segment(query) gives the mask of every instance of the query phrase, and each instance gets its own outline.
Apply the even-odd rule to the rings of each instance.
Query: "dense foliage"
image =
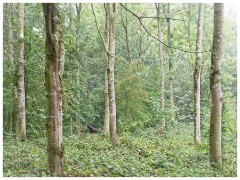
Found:
[[[209,158],[208,133],[203,133],[203,143],[195,147],[192,142],[193,124],[177,124],[177,128],[172,128],[164,135],[157,132],[152,128],[148,128],[144,131],[139,133],[126,133],[122,134],[116,146],[113,148],[107,136],[103,134],[89,134],[83,135],[80,139],[76,136],[72,136],[64,138],[65,146],[64,159],[65,176],[138,176],[148,177],[149,176],[158,176],[195,177],[224,176],[231,177],[237,176],[236,136],[236,131],[224,133],[228,137],[228,141],[224,141],[223,146],[223,166],[217,169],[209,166]],[[33,141],[17,142],[14,139],[8,138],[4,141],[4,167],[3,176],[48,176],[47,159],[47,155],[45,152],[46,142],[46,138],[39,138]]]
[[[164,45],[165,97],[165,108],[166,130],[165,134],[161,134],[158,130],[161,124],[159,61],[158,42],[149,36],[140,24],[137,18],[125,10],[118,4],[118,14],[116,22],[116,51],[115,74],[117,114],[117,127],[119,138],[116,146],[112,147],[106,134],[89,135],[86,125],[91,124],[99,128],[103,128],[104,108],[104,49],[100,38],[97,32],[90,4],[82,4],[80,18],[76,16],[75,4],[58,4],[57,7],[61,18],[65,43],[65,63],[63,79],[63,111],[64,159],[65,176],[237,176],[237,144],[236,140],[237,128],[237,60],[237,27],[234,19],[235,14],[226,9],[224,31],[224,50],[222,64],[222,88],[224,96],[222,120],[223,144],[223,166],[217,170],[209,166],[209,130],[210,104],[209,78],[210,70],[210,52],[204,53],[201,80],[201,122],[202,144],[193,146],[193,68],[195,55],[177,50],[170,54],[168,48]],[[40,4],[25,4],[24,50],[27,121],[27,133],[28,141],[18,143],[15,139],[17,111],[17,74],[16,70],[17,48],[16,34],[17,28],[17,14],[16,4],[13,4],[12,24],[14,33],[14,64],[7,62],[6,9],[4,3],[3,10],[3,55],[3,131],[4,135],[3,152],[3,176],[48,176],[46,146],[46,94],[44,84],[44,70],[45,66],[44,47],[45,38],[42,8]],[[177,20],[172,21],[172,46],[187,50],[189,49],[190,44],[194,52],[196,42],[197,12],[197,4],[193,4],[192,10],[190,39],[188,39],[187,25],[189,20],[187,4],[172,4],[171,12]],[[204,13],[203,50],[211,50],[212,42],[213,16],[213,4],[206,4]],[[170,122],[169,81],[168,58],[172,58],[173,64],[173,73],[176,122],[172,128]],[[156,16],[156,10],[154,4],[127,4],[127,7],[140,16]],[[100,31],[104,34],[104,26],[105,14],[103,4],[94,4]],[[153,36],[157,38],[157,19],[142,19],[143,24]],[[128,56],[123,24],[127,18],[128,24],[129,45],[131,52],[131,60]],[[76,119],[80,115],[82,136],[76,137]],[[161,21],[163,29],[163,41],[167,41],[167,26],[166,21],[163,17]],[[9,134],[9,115],[12,111],[13,115],[13,132]],[[160,11],[165,15],[165,3]],[[76,32],[79,27],[79,36]]]

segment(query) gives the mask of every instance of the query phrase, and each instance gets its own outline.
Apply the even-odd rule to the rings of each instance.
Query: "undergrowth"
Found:
[[[79,176],[83,177],[87,176],[109,176],[113,177],[120,176],[129,177],[133,176],[142,177],[156,176],[161,177],[211,177],[215,176],[220,177],[233,177],[237,176],[237,152],[236,137],[232,136],[232,141],[226,141],[223,145],[223,165],[219,168],[212,168],[209,164],[209,148],[207,136],[202,138],[202,144],[195,146],[193,143],[193,137],[192,127],[183,124],[179,124],[174,128],[170,128],[163,134],[158,134],[155,129],[150,128],[136,134],[126,133],[119,135],[117,144],[113,148],[109,140],[109,137],[103,134],[85,134],[81,137],[73,136],[64,138],[64,176]],[[33,139],[23,142],[19,142],[9,137],[4,139],[3,158],[3,176],[49,176],[47,163],[46,144],[46,138],[38,139]]]

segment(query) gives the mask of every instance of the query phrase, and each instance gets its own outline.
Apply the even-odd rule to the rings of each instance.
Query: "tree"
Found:
[[[79,41],[80,31],[79,33],[80,27],[80,17],[81,17],[80,15],[82,7],[82,4],[80,3],[76,3],[77,18],[76,29],[76,48],[78,52],[79,50]],[[77,135],[79,136],[81,135],[80,122],[80,87],[77,93],[78,101],[77,99],[77,104],[78,106],[77,105],[78,112],[76,122]],[[80,86],[80,61],[78,58],[77,63],[77,84],[79,88]]]
[[[63,153],[62,130],[62,78],[62,74],[60,74],[62,67],[62,63],[64,59],[64,45],[63,36],[60,27],[60,22],[59,18],[57,14],[57,10],[54,3],[42,3],[45,21],[45,79],[45,83],[47,95],[47,125],[46,123],[47,131],[47,142],[48,158],[48,162],[50,170],[50,174],[52,177],[55,173],[59,176],[63,176]]]
[[[164,62],[163,55],[163,49],[161,41],[162,42],[163,42],[162,35],[162,31],[161,22],[160,17],[161,19],[160,10],[160,4],[159,2],[157,6],[156,4],[157,14],[158,31],[159,46],[159,50],[160,64],[160,70],[161,86],[160,90],[161,94],[161,105],[162,121],[162,127],[164,131],[165,125],[164,108],[165,107],[164,88],[165,84],[164,83],[164,71],[163,60]]]
[[[24,5],[23,3],[19,3],[18,6],[18,112],[17,131],[17,136],[19,140],[25,140],[26,136],[26,117],[25,98],[25,92],[24,73]]]
[[[115,93],[114,76],[114,72],[115,52],[115,24],[116,12],[116,8],[117,8],[115,3],[108,3],[107,6],[108,6],[109,20],[109,38],[108,57],[108,67],[107,71],[108,79],[108,86],[109,102],[110,118],[109,116],[110,124],[110,138],[114,146],[116,143],[117,138],[116,125],[116,108]]]
[[[122,12],[122,7],[121,9],[121,19],[125,34],[126,46],[127,47],[128,59],[130,62],[132,59],[131,52],[129,42],[128,27],[129,22],[128,24],[128,18],[126,14],[125,17],[125,23],[124,20]],[[127,7],[127,5],[125,2],[125,7]]]
[[[108,84],[108,76],[107,72],[108,66],[108,52],[105,51],[104,56],[105,54],[105,68],[104,85],[104,91],[105,105],[104,110],[105,108],[104,119],[104,131],[107,133],[109,133],[109,120],[110,116],[109,111],[109,101]],[[108,9],[105,3],[104,7],[105,5],[105,49],[108,50],[109,44],[109,16]]]
[[[210,82],[211,102],[211,106],[210,129],[210,162],[211,162],[213,166],[221,164],[222,160],[221,141],[221,123],[222,109],[222,105],[223,97],[221,87],[221,66],[223,47],[223,33],[224,15],[223,17],[224,11],[224,5],[221,3],[215,3],[214,6],[214,23],[213,38],[213,42],[211,55],[211,59]]]
[[[13,36],[12,19],[12,5],[11,3],[7,3],[6,5],[7,13],[7,56],[8,62],[7,62],[10,66],[10,68],[14,70],[15,68],[13,64],[14,59],[13,56]],[[11,135],[13,128],[13,104],[11,103],[10,110],[9,108],[8,115],[8,130]],[[14,88],[15,90],[13,83],[11,82],[9,86],[11,90],[11,101],[12,103],[13,102],[14,96]]]
[[[201,63],[202,65],[201,56],[202,56],[201,53],[196,53],[195,67],[194,72],[194,136],[195,144],[199,144],[201,143],[200,126],[200,93],[201,75]],[[203,18],[204,4],[200,3],[199,5],[198,20],[197,41],[196,39],[196,52],[200,52],[202,51],[202,47],[203,29]]]
[[[105,25],[104,38],[103,38],[98,25],[94,9],[93,4],[91,4],[92,10],[94,17],[95,22],[98,33],[102,41],[102,45],[104,46],[104,57],[105,63],[104,72],[104,107],[104,131],[105,133],[109,133],[110,124],[109,123],[110,114],[109,103],[109,92],[108,87],[109,89],[108,80],[108,73],[107,73],[109,62],[109,48],[108,50],[109,44],[109,13],[108,4],[104,4],[105,14]]]
[[[170,95],[171,115],[171,123],[173,126],[175,117],[174,108],[174,97],[173,80],[173,69],[172,58],[173,52],[172,47],[171,49],[170,47],[168,56],[169,62],[169,87]],[[168,46],[171,47],[171,22],[170,23],[171,16],[170,11],[171,7],[169,2],[168,4],[166,17],[167,25],[167,32],[168,42]]]

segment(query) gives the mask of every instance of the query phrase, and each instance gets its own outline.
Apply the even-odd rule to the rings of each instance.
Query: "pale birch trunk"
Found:
[[[116,108],[115,93],[114,76],[114,72],[115,52],[115,26],[116,8],[116,4],[114,3],[110,3],[108,4],[109,22],[109,38],[108,57],[108,61],[109,59],[108,66],[107,74],[108,76],[108,85],[109,99],[110,121],[110,138],[114,146],[116,143],[117,138],[116,125]]]
[[[164,86],[165,86],[164,81],[164,71],[163,60],[164,62],[163,55],[163,49],[162,44],[161,42],[163,42],[162,33],[161,21],[160,17],[161,19],[160,8],[160,3],[158,3],[157,8],[157,14],[158,30],[158,38],[160,42],[159,43],[159,53],[160,61],[159,59],[160,65],[160,73],[161,85],[160,89],[161,97],[161,105],[162,121],[162,128],[164,131],[165,127],[165,119],[164,112],[165,104],[164,91],[165,93]]]
[[[17,126],[18,124],[17,131],[17,136],[19,140],[25,140],[26,136],[26,118],[25,99],[25,92],[24,73],[24,5],[23,3],[19,3],[18,6],[18,121]]]
[[[46,128],[47,126],[47,140],[48,162],[51,176],[55,175],[59,176],[63,176],[63,153],[62,130],[62,82],[61,84],[62,77],[60,73],[61,68],[61,63],[64,59],[64,45],[63,38],[60,27],[60,22],[56,10],[54,3],[42,3],[43,8],[45,20],[45,29],[46,33],[45,46],[45,55],[46,59],[45,64],[45,83],[47,95],[47,112],[48,114]]]
[[[223,50],[223,38],[224,10],[224,5],[221,3],[215,3],[214,6],[214,21],[213,42],[211,58],[210,84],[211,98],[211,107],[210,130],[210,159],[211,163],[213,166],[221,164],[222,160],[221,141],[221,126],[222,106],[223,96],[221,88],[221,62]]]
[[[194,138],[195,144],[199,144],[201,143],[200,126],[200,100],[201,74],[201,68],[202,60],[201,53],[196,53],[196,57],[194,75]],[[200,3],[199,5],[198,20],[197,41],[196,39],[196,52],[201,52],[202,48],[203,30],[203,20],[204,4]]]

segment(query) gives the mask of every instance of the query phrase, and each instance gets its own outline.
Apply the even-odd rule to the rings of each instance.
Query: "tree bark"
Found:
[[[54,3],[42,3],[45,20],[45,30],[46,34],[45,45],[45,58],[46,56],[45,65],[45,83],[47,95],[47,110],[48,114],[46,127],[47,129],[47,140],[48,162],[51,176],[55,175],[59,176],[63,176],[63,153],[62,130],[62,77],[60,73],[61,63],[64,58],[64,53],[61,51],[64,51],[64,43],[62,33],[60,27],[60,21],[57,15],[56,9]]]
[[[114,3],[108,3],[109,23],[109,38],[108,57],[108,67],[107,71],[108,79],[108,86],[109,100],[110,120],[110,138],[112,142],[113,145],[117,144],[116,143],[117,138],[116,125],[116,108],[115,93],[114,76],[114,72],[115,52],[115,26],[116,8],[116,4]]]
[[[80,29],[80,15],[82,6],[81,3],[76,3],[77,18],[76,31],[76,48],[78,52],[80,47],[79,41],[80,31],[79,33]],[[78,113],[77,117],[76,122],[77,135],[80,136],[81,136],[80,119],[80,88],[77,93],[78,101],[77,106],[78,104]],[[80,62],[81,61],[77,60],[77,68],[78,66],[77,73],[77,82],[79,88],[80,86]]]
[[[104,131],[107,133],[109,133],[109,121],[110,115],[109,105],[109,101],[108,84],[108,76],[107,72],[108,68],[108,52],[105,51],[105,75],[104,86],[105,102],[105,106],[104,123]],[[109,17],[108,8],[105,7],[105,13],[106,11],[105,20],[105,49],[108,49],[109,43]]]
[[[77,103],[78,107],[78,113],[76,121],[76,125],[77,135],[80,136],[81,136],[80,120],[80,88],[77,93],[78,101]],[[80,87],[80,63],[78,59],[77,64],[77,68],[78,66],[77,73],[77,82],[79,89]]]
[[[158,3],[157,7],[156,5],[157,11],[157,15],[158,19],[157,17],[158,27],[158,38],[160,42],[159,43],[159,52],[160,62],[159,60],[160,64],[160,71],[161,85],[160,89],[161,97],[161,105],[162,121],[162,128],[164,131],[165,127],[165,120],[164,111],[165,105],[164,90],[165,92],[164,87],[165,86],[164,79],[164,71],[163,60],[164,62],[163,55],[163,49],[162,44],[161,42],[163,42],[162,33],[161,21],[160,17],[161,19],[160,8],[160,3]]]
[[[79,33],[80,29],[80,16],[81,18],[80,14],[82,9],[82,4],[80,3],[76,3],[76,7],[75,5],[76,8],[77,16],[76,31],[76,47],[78,51],[79,49],[79,45],[80,47],[79,41],[80,31]]]
[[[8,55],[8,60],[11,64],[12,66],[13,64],[13,59],[14,61],[13,54],[13,36],[12,21],[12,5],[11,3],[7,3],[6,5],[7,13],[7,38],[8,48],[8,52],[7,57]]]
[[[18,121],[17,136],[19,140],[25,140],[26,136],[26,118],[25,99],[25,92],[24,73],[24,5],[23,3],[19,3],[18,6]]]
[[[12,5],[11,3],[7,3],[6,5],[7,13],[7,47],[7,54],[8,64],[10,64],[10,67],[14,69],[13,60],[14,62],[13,53],[13,36],[12,19]],[[12,134],[13,126],[13,104],[11,104],[11,106],[9,110],[8,111],[8,131],[11,135]],[[13,83],[10,83],[9,88],[10,90],[11,88],[11,101],[14,102],[14,88],[15,90]]]
[[[173,68],[172,59],[171,57],[173,53],[173,51],[171,48],[169,51],[169,75],[170,73],[169,82],[170,99],[171,111],[171,123],[173,126],[175,118],[174,105],[174,97],[173,80]],[[167,16],[168,14],[167,22],[168,36],[167,34],[168,40],[168,46],[171,47],[171,31],[170,14],[170,3],[168,3],[168,9]]]
[[[128,19],[126,14],[125,17],[125,23],[124,20],[122,13],[122,10],[121,12],[121,16],[122,24],[124,29],[125,35],[126,44],[128,56],[128,60],[131,61],[132,57],[131,59],[131,52],[129,43],[128,28]],[[127,3],[125,3],[125,7],[127,7]]]
[[[199,144],[201,143],[200,126],[200,97],[201,73],[201,66],[202,62],[201,57],[201,53],[196,53],[196,57],[194,75],[194,138],[195,144]],[[196,52],[201,52],[202,48],[203,30],[203,20],[204,4],[202,3],[199,4],[198,21],[198,27],[196,45]]]
[[[189,20],[188,18],[188,38],[189,50],[192,51],[192,46],[190,37],[191,35],[191,28],[192,14],[192,3],[189,3],[188,5],[189,9],[188,16]],[[193,60],[193,54],[191,53],[189,53],[190,57],[193,63],[194,58]]]
[[[224,5],[221,3],[215,3],[214,6],[214,20],[213,41],[211,59],[210,81],[211,103],[211,107],[210,130],[210,161],[212,165],[213,166],[221,164],[222,160],[221,141],[221,125],[222,105],[223,97],[221,87],[221,62],[223,50],[223,39],[224,9]]]

